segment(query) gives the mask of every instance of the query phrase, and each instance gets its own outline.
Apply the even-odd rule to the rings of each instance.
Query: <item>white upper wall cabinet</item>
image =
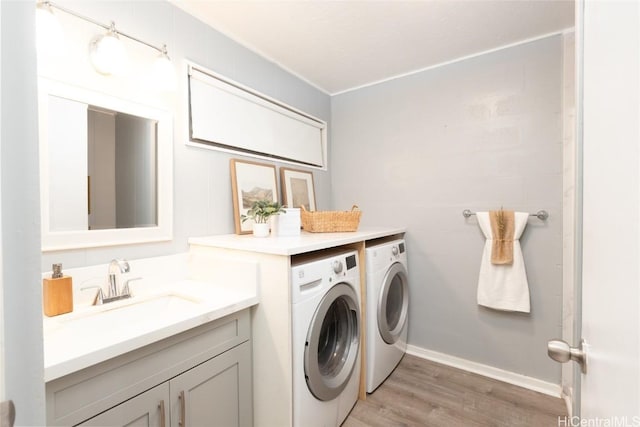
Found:
[[[241,153],[245,155],[326,169],[326,141],[327,123],[260,93],[195,65],[189,65],[190,145]]]

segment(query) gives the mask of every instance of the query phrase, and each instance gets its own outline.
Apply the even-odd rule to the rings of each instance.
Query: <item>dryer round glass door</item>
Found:
[[[355,366],[359,349],[359,323],[360,313],[356,294],[353,288],[345,283],[339,283],[330,289],[325,295],[319,304],[310,323],[305,345],[304,360],[304,370],[308,387],[312,394],[320,400],[327,401],[336,398],[348,384]]]
[[[389,344],[394,344],[400,337],[407,321],[408,311],[408,278],[406,269],[401,263],[397,262],[390,267],[385,276],[383,284],[380,291],[377,310],[378,328],[380,334],[384,341]]]

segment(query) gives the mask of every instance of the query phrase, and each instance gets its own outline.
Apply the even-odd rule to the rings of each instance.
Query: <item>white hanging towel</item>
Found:
[[[519,240],[527,224],[529,213],[514,212],[514,222],[513,263],[508,265],[495,265],[491,263],[492,242],[493,238],[489,214],[488,212],[477,212],[478,223],[486,239],[481,265],[478,284],[477,297],[478,304],[494,309],[507,311],[530,312],[530,297],[523,256]]]

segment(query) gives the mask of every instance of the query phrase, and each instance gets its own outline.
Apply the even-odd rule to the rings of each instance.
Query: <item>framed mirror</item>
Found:
[[[172,240],[172,117],[168,112],[89,90],[41,78],[39,82],[39,121],[41,194],[42,249],[46,251]]]

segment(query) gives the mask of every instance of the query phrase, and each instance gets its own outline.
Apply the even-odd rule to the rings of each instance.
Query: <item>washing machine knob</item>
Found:
[[[343,269],[343,265],[340,261],[336,260],[334,262],[333,260],[332,267],[333,271],[337,274],[341,273]]]
[[[393,246],[392,249],[392,254],[395,256],[399,255],[398,254],[398,248],[397,246]]]

